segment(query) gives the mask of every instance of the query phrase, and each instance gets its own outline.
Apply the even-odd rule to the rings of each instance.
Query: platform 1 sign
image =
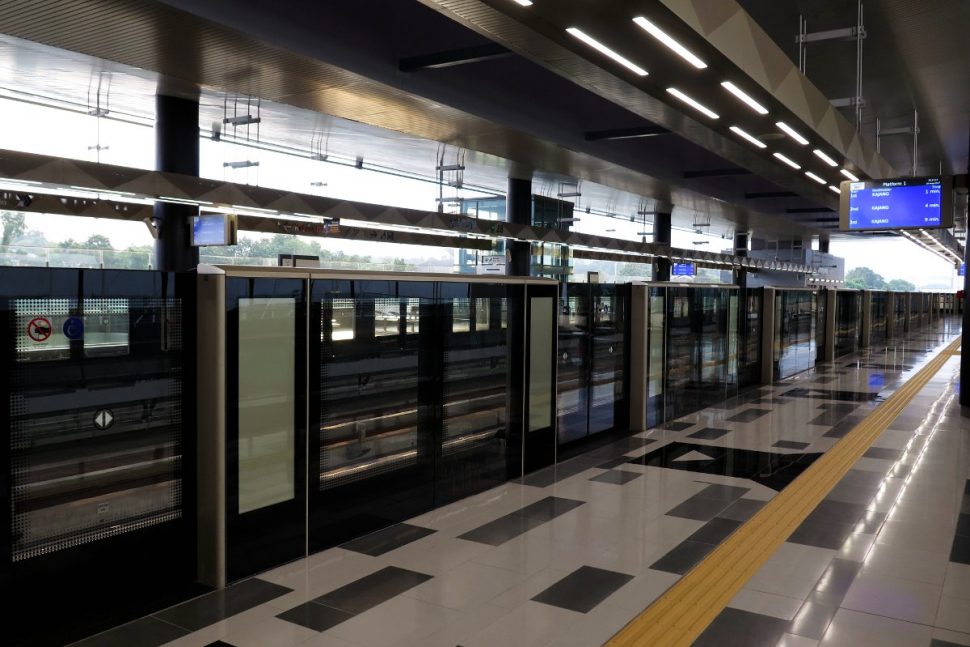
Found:
[[[840,229],[861,231],[936,228],[948,228],[953,226],[953,209],[952,204],[953,186],[951,177],[926,177],[922,178],[898,178],[878,180],[842,182],[840,198]]]

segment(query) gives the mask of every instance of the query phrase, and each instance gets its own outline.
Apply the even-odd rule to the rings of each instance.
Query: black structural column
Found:
[[[507,201],[506,205],[507,221],[512,224],[523,225],[531,225],[532,213],[532,199],[531,178],[521,178],[509,177],[508,182]],[[508,255],[507,274],[514,276],[530,276],[531,253],[529,241],[508,241]]]
[[[735,256],[744,257],[748,257],[749,245],[749,232],[746,231],[742,232],[735,232],[733,250]],[[743,304],[746,290],[747,271],[743,268],[733,270],[734,283],[739,286]]]
[[[156,99],[155,141],[156,145],[156,170],[199,176],[199,100],[157,94]],[[190,245],[190,218],[198,213],[198,207],[166,203],[155,203],[153,218],[158,234],[155,245],[156,269],[163,271],[186,271],[196,268],[199,260],[198,249]]]
[[[653,231],[653,242],[656,244],[669,246],[671,243],[671,214],[669,210],[662,211],[658,209],[654,214]],[[659,281],[669,281],[671,274],[671,261],[666,258],[656,258],[654,268],[654,280]]]
[[[818,251],[821,253],[829,253],[829,238],[826,236],[819,236]]]

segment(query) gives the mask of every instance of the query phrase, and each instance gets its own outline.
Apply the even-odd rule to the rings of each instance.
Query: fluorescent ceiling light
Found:
[[[644,30],[698,69],[703,69],[707,67],[706,63],[687,49],[665,32],[644,17],[640,16],[634,18],[633,21]]]
[[[837,194],[841,193],[839,187],[833,185],[829,185],[828,188]]]
[[[764,115],[769,113],[767,109],[747,94],[741,90],[735,85],[729,81],[721,82],[722,87],[723,87],[743,102],[760,114]]]
[[[713,119],[718,119],[719,115],[696,101],[676,88],[667,88],[667,92],[709,117]]]
[[[566,29],[567,32],[579,40],[625,67],[640,76],[647,76],[647,71],[590,36],[578,28],[571,27]]]
[[[860,181],[859,178],[847,170],[845,169],[841,169],[840,172],[843,176],[847,177],[850,181],[856,182]]]
[[[825,162],[832,167],[837,167],[838,163],[833,159],[825,153],[819,149],[814,149],[813,153]]]
[[[781,121],[778,122],[776,122],[776,126],[798,142],[799,144],[806,145],[810,142],[798,133],[785,123]]]
[[[748,141],[759,148],[765,149],[767,145],[756,138],[740,128],[736,126],[731,126],[730,130],[744,139]]]
[[[533,4],[532,0],[512,0],[515,2],[520,5],[524,7],[532,6]]]
[[[827,184],[827,181],[815,174],[810,171],[805,171],[805,175],[811,179],[823,185]]]
[[[772,155],[789,166],[796,170],[800,170],[801,166],[787,157],[780,153],[776,152]]]

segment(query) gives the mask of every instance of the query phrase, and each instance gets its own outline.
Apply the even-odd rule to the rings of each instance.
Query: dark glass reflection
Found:
[[[739,384],[743,387],[760,383],[761,336],[762,316],[763,288],[747,289],[744,296],[745,300],[740,331],[740,338],[741,350],[739,360]]]
[[[9,300],[10,316],[17,334],[13,367],[9,367],[12,404],[10,427],[12,495],[12,560],[17,562],[178,519],[182,513],[181,453],[182,433],[181,301],[177,299],[136,296],[119,298],[18,298]]]
[[[434,378],[435,367],[425,352],[423,342],[439,335],[432,283],[398,285],[396,281],[320,281],[313,281],[314,316],[317,320],[311,341],[318,339],[318,429],[315,435],[315,484],[310,488],[319,492],[311,499],[310,540],[315,546],[326,546],[368,532],[431,507],[433,496],[430,480],[433,469],[433,430],[420,422],[433,420],[433,413],[426,403]]]
[[[873,291],[871,295],[870,318],[870,335],[869,344],[873,346],[885,344],[887,336],[888,318],[888,301],[889,293],[882,291]]]
[[[509,437],[513,376],[522,374],[513,368],[510,341],[510,289],[507,285],[454,282],[313,280],[313,295],[318,328],[312,339],[319,339],[319,374],[311,388],[319,391],[315,414],[319,419],[319,431],[310,445],[317,453],[311,466],[319,477],[310,505],[310,544],[315,548],[329,546],[403,520],[428,509],[484,490],[508,480],[512,466],[521,468],[520,446],[512,447]],[[521,289],[514,292],[521,306]]]
[[[810,290],[777,290],[775,298],[774,363],[775,379],[782,379],[814,367],[816,360],[816,294]]]
[[[453,318],[453,325],[445,332],[442,374],[442,402],[441,435],[438,458],[435,468],[435,506],[453,501],[502,483],[506,478],[506,456],[508,448],[509,396],[507,385],[510,364],[507,316],[508,301],[505,286],[450,284],[441,287],[459,296],[450,299],[453,314],[468,309],[469,327],[457,326],[458,320]],[[445,299],[445,316],[449,302]]]
[[[667,288],[667,335],[665,395],[663,403],[665,420],[676,418],[724,400],[737,394],[737,336],[736,319],[732,324],[732,311],[737,317],[737,290],[712,287],[677,287]]]
[[[861,292],[846,290],[840,290],[836,293],[835,353],[836,357],[856,352],[859,343],[861,314],[862,296]]]
[[[585,438],[591,435],[621,427],[626,422],[625,387],[625,350],[626,324],[629,295],[629,286],[597,284],[569,284],[565,287],[566,297],[561,301],[558,338],[559,347],[557,408],[558,414],[558,443],[563,444]]]

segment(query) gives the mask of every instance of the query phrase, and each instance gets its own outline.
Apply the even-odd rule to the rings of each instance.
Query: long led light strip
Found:
[[[827,164],[832,167],[837,167],[838,163],[833,159],[825,153],[819,149],[814,149],[813,153]]]
[[[766,115],[769,111],[763,106],[735,85],[729,81],[723,81],[721,86],[761,115]]]
[[[513,0],[513,1],[521,6],[525,7],[532,6],[533,4],[532,0]]]
[[[776,126],[800,144],[802,145],[806,145],[810,142],[804,137],[785,123],[786,122],[781,121],[776,122]]]
[[[592,48],[610,58],[640,76],[647,76],[648,72],[643,68],[608,47],[599,41],[593,38],[581,30],[575,27],[571,27],[566,29],[568,33]]]
[[[805,174],[806,176],[820,184],[825,185],[827,184],[827,181],[814,173],[810,171],[806,171]]]
[[[667,92],[709,117],[713,119],[718,119],[719,115],[682,92],[675,88],[667,88]]]
[[[829,185],[828,188],[832,191],[839,195],[841,195],[841,193],[840,188],[834,185]]]
[[[673,38],[668,34],[641,15],[632,20],[645,31],[658,40],[685,60],[698,69],[703,69],[707,67],[706,63]]]
[[[846,169],[840,169],[840,173],[851,181],[856,182],[860,181],[858,177],[853,174]]]
[[[757,147],[763,149],[768,146],[750,134],[740,128],[736,126],[731,126],[730,130],[744,139],[748,141]]]
[[[789,158],[782,154],[778,152],[774,152],[773,156],[792,168],[796,170],[800,170],[801,166]]]

